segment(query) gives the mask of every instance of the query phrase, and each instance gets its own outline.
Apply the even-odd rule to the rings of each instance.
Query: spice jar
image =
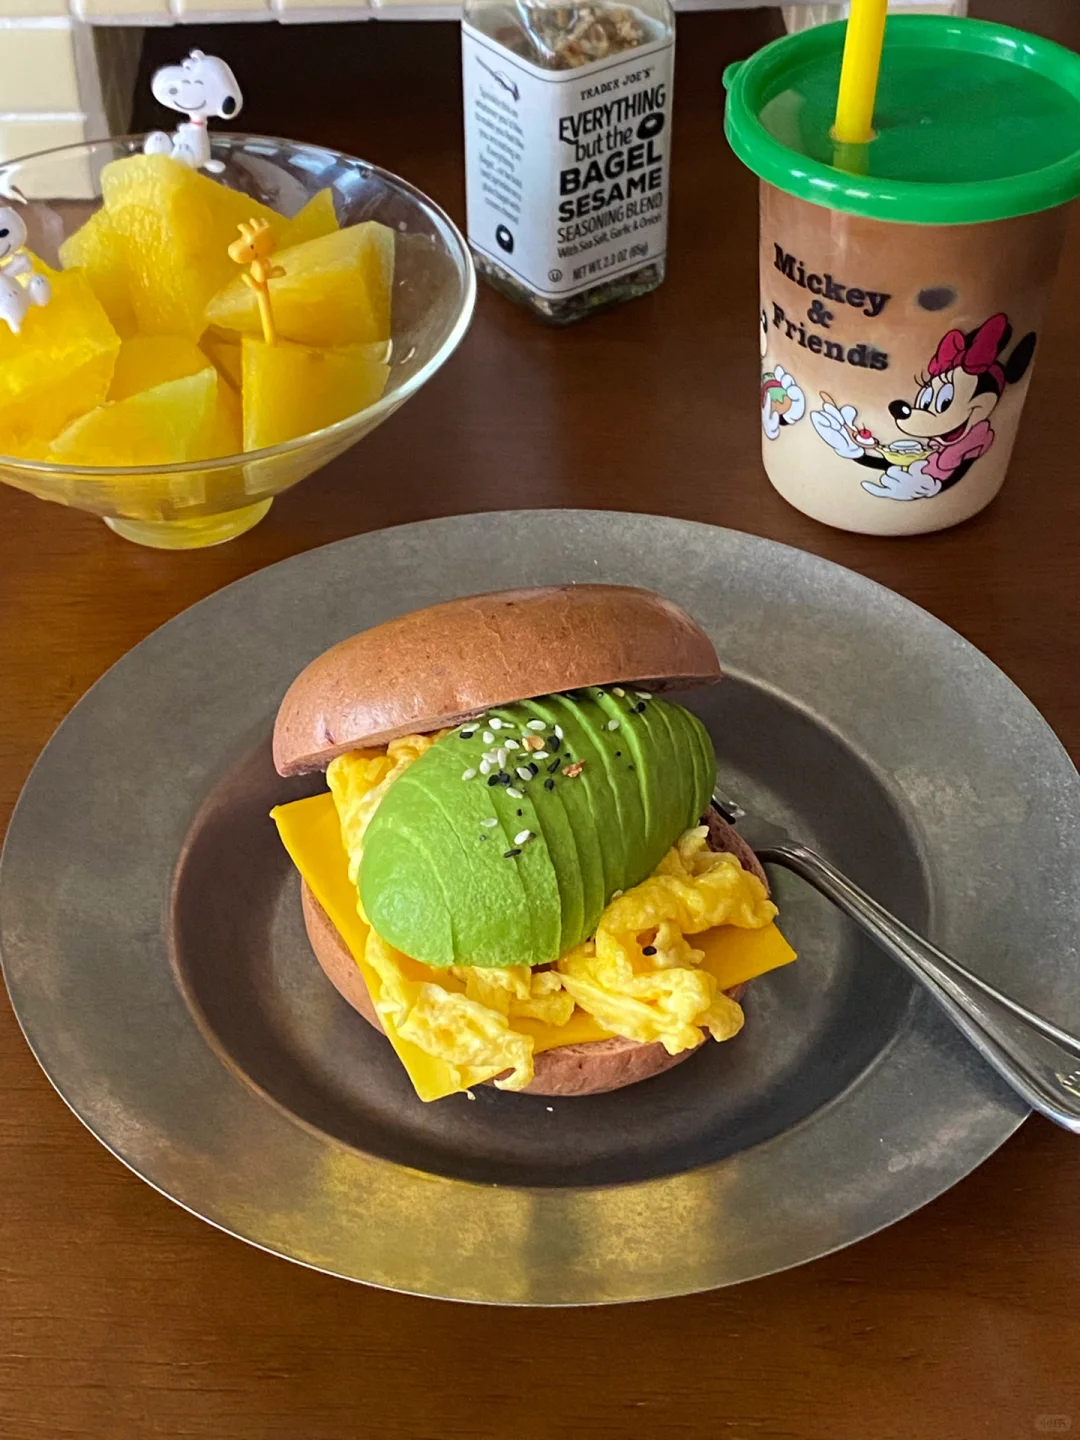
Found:
[[[669,0],[639,0],[634,5],[598,3],[563,5],[495,0],[465,0],[462,39],[469,241],[479,270],[495,287],[551,323],[566,323],[655,289],[665,276],[674,19]]]

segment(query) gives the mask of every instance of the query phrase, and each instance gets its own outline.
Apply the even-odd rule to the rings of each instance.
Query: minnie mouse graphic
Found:
[[[1001,358],[1011,341],[1012,329],[1005,314],[996,314],[968,334],[953,328],[941,340],[925,374],[916,378],[919,388],[913,401],[893,399],[887,408],[903,438],[891,441],[878,440],[867,428],[857,426],[857,411],[852,405],[840,406],[823,394],[823,409],[811,412],[811,421],[818,435],[841,457],[881,473],[877,480],[863,479],[861,487],[873,496],[901,501],[931,498],[961,481],[976,461],[990,450],[996,437],[990,419],[1007,386],[1018,384],[1029,368],[1036,344],[1035,332],[1028,333],[1017,344],[1006,361]]]

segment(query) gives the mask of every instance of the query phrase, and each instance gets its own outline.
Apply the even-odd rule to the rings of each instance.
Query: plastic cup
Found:
[[[960,523],[987,506],[1004,483],[1065,231],[1067,203],[1080,193],[1080,56],[1048,41],[988,22],[909,15],[888,20],[871,144],[840,151],[831,138],[845,26],[829,25],[780,39],[727,71],[727,134],[734,151],[761,179],[760,255],[763,461],[771,483],[796,509],[837,528],[878,535],[920,534]]]

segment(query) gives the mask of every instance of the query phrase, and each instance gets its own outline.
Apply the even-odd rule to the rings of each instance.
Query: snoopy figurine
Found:
[[[30,256],[23,250],[27,237],[26,227],[20,215],[12,208],[2,207],[0,211],[0,320],[5,321],[13,334],[19,334],[26,316],[31,306],[45,306],[51,298],[51,286],[46,277],[34,271]],[[29,276],[25,284],[19,283],[18,276]]]
[[[153,95],[162,105],[186,115],[187,122],[180,125],[171,137],[162,131],[151,132],[144,144],[144,154],[167,155],[195,169],[204,169],[212,173],[220,173],[225,169],[223,163],[212,159],[207,123],[209,117],[232,118],[241,111],[243,100],[235,77],[228,64],[218,58],[194,49],[180,65],[161,68],[152,76],[151,87]]]

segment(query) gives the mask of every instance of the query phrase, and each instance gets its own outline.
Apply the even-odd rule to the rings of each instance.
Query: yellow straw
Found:
[[[847,26],[833,138],[842,145],[866,145],[873,137],[873,116],[884,36],[888,0],[851,0],[850,15]]]

